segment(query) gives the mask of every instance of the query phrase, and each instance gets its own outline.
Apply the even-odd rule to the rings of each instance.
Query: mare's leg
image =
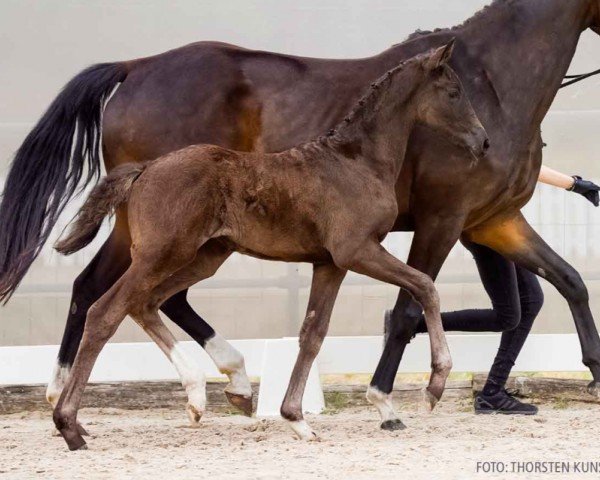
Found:
[[[405,348],[414,334],[423,310],[407,289],[403,289],[400,293],[391,317],[389,335],[379,362],[370,384],[368,395],[370,400],[377,406],[382,416],[381,428],[391,430],[404,427],[392,409],[391,394],[397,370]],[[451,249],[459,238],[463,223],[463,218],[422,216],[428,221],[417,224],[407,264],[434,279]],[[425,406],[431,409],[441,396],[441,391],[436,396],[430,389],[425,396]]]
[[[439,298],[431,278],[397,259],[387,252],[379,243],[369,242],[354,252],[350,258],[341,261],[341,265],[349,270],[364,274],[376,279],[399,286],[407,290],[418,303],[419,313],[423,308],[430,338],[432,361],[432,372],[426,394],[429,402],[433,403],[440,399],[444,389],[446,380],[451,368],[451,359],[441,322],[439,307]],[[381,415],[383,428],[396,429],[404,427],[393,411],[389,394],[391,390],[391,385],[387,392],[381,389],[377,382],[378,377],[374,377],[366,397],[377,407]],[[388,356],[394,353],[391,349],[392,339],[397,335],[393,331],[385,346],[383,356]],[[390,384],[393,385],[394,370]]]
[[[600,339],[589,305],[589,294],[578,272],[551,249],[526,221],[523,215],[519,213],[514,217],[492,222],[466,232],[466,236],[472,241],[486,245],[509,258],[530,271],[546,279],[555,286],[567,301],[574,319],[582,349],[583,363],[590,369],[594,379],[587,388],[590,394],[600,397]]]
[[[331,264],[314,265],[310,296],[306,316],[301,329],[299,337],[300,349],[281,408],[281,415],[286,419],[299,438],[306,440],[317,439],[316,435],[303,418],[302,405],[302,400],[306,384],[312,364],[318,353],[328,329],[330,318],[340,286],[347,272]]]
[[[187,288],[178,292],[164,302],[160,308],[170,319],[201,345],[214,362],[220,372],[228,376],[230,382],[225,389],[225,393],[229,402],[248,416],[252,415],[252,393],[249,379],[246,372],[244,358],[241,353],[237,350],[219,334],[193,310],[187,300]]]
[[[504,413],[521,413],[536,414],[537,408],[521,402],[502,392],[515,361],[530,331],[534,321],[543,303],[543,294],[536,276],[489,248],[472,242],[462,241],[473,255],[481,280],[492,303],[493,309],[473,309],[442,313],[442,321],[445,331],[494,331],[503,332],[499,349],[483,390],[475,399],[476,411],[480,413],[489,413],[498,411]],[[421,320],[416,332],[426,332],[425,323]]]

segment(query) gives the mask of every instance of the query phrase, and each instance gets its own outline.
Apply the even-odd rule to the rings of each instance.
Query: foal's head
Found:
[[[416,121],[444,133],[457,145],[466,148],[479,157],[484,155],[490,145],[487,134],[473,109],[470,101],[465,93],[460,80],[448,63],[454,50],[454,40],[445,46],[439,48],[424,56],[421,60],[424,78],[415,92],[414,104],[416,109]]]

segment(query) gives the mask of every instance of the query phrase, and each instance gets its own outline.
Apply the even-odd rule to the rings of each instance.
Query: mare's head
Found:
[[[453,143],[470,151],[477,157],[484,156],[490,145],[489,140],[486,132],[472,107],[471,103],[464,90],[460,80],[449,64],[454,48],[454,40],[449,43],[423,56],[420,63],[425,75],[423,82],[415,93],[416,121],[445,134]]]

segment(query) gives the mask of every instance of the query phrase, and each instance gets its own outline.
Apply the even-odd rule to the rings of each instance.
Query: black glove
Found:
[[[579,194],[585,197],[589,201],[594,204],[594,206],[598,207],[600,203],[599,195],[600,187],[594,183],[590,181],[584,180],[579,176],[573,176],[574,182],[573,186],[568,190]]]

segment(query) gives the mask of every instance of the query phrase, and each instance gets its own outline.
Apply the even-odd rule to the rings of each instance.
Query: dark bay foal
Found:
[[[303,419],[302,398],[308,374],[326,333],[337,293],[348,269],[407,289],[424,310],[432,351],[432,375],[425,394],[431,407],[441,397],[452,362],[441,325],[438,296],[431,279],[390,255],[380,243],[394,225],[398,210],[395,187],[412,127],[420,123],[445,133],[456,144],[470,150],[475,160],[486,151],[489,141],[454,71],[447,64],[453,49],[452,43],[396,67],[378,80],[349,116],[328,135],[278,154],[241,153],[210,145],[191,146],[143,164],[127,164],[116,168],[95,188],[77,216],[70,234],[55,247],[65,255],[81,249],[94,237],[104,217],[116,211],[118,217],[127,216],[132,237],[132,263],[120,279],[89,309],[83,338],[73,368],[54,412],[54,422],[72,451],[86,446],[76,422],[80,399],[97,355],[128,313],[150,334],[175,365],[190,396],[188,403],[199,418],[205,409],[204,374],[180,353],[175,340],[158,315],[159,306],[172,295],[214,274],[233,251],[266,259],[314,264],[314,273],[307,313],[300,334],[300,350],[280,412],[300,438],[309,439],[317,437]],[[401,425],[394,415],[387,396],[372,388],[367,395],[379,408],[383,421]]]

